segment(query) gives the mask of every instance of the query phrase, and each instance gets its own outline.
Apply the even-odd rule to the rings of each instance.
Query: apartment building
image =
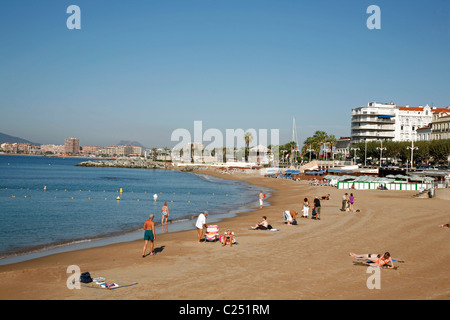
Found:
[[[351,128],[351,139],[353,143],[375,140],[393,140],[395,137],[395,104],[392,103],[386,104],[374,102],[370,102],[367,106],[361,106],[352,109]]]
[[[430,107],[429,105],[416,107],[404,106],[398,106],[393,103],[388,104],[372,102],[367,105],[352,109],[351,139],[353,143],[376,140],[411,141],[415,141],[419,139],[417,130],[429,126],[433,119],[433,115],[450,112],[450,108],[444,108]]]
[[[446,139],[450,139],[450,110],[446,110],[448,111],[443,111],[434,113],[433,116],[431,124],[431,136],[433,140]]]
[[[77,138],[68,138],[66,139],[65,140],[65,153],[70,154],[79,154],[81,150],[80,145],[80,140]]]

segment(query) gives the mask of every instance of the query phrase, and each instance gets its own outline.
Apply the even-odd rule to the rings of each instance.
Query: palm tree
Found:
[[[245,162],[248,162],[249,146],[250,143],[253,139],[253,134],[252,136],[251,132],[247,131],[244,135],[245,145],[246,145],[245,152]]]

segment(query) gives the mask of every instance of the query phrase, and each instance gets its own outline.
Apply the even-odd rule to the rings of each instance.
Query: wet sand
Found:
[[[305,181],[266,178],[258,174],[223,174],[210,170],[201,170],[201,174],[209,174],[225,179],[240,180],[273,189],[273,195],[268,199],[270,205],[260,210],[244,213],[217,223],[221,233],[230,228],[235,234],[238,245],[222,247],[219,243],[196,243],[196,229],[165,234],[158,228],[155,246],[156,255],[141,258],[143,240],[114,244],[107,246],[62,253],[37,259],[0,267],[0,299],[65,299],[69,300],[100,299],[199,300],[297,300],[301,299],[320,300],[329,299],[346,300],[427,299],[446,300],[450,298],[450,279],[447,274],[450,258],[450,229],[439,228],[438,225],[450,222],[450,190],[439,189],[435,199],[418,199],[413,197],[415,192],[404,191],[354,190],[356,213],[340,212],[342,194],[346,191],[326,186],[311,186]],[[366,273],[367,268],[353,265],[349,252],[362,253],[383,253],[388,250],[395,259],[404,261],[397,270],[380,269],[380,289],[368,289],[367,281],[371,274]],[[314,197],[330,193],[331,200],[322,200],[322,217],[321,221],[298,218],[299,226],[284,225],[282,212],[286,210],[299,211],[303,198],[307,197],[311,204]],[[69,265],[78,265],[82,272],[88,271],[94,277],[105,277],[107,282],[117,282],[120,287],[114,290],[103,289],[94,284],[82,285],[80,289],[69,290],[66,285]],[[250,226],[256,224],[264,214],[270,224],[279,231],[264,231],[248,230]],[[259,205],[255,198],[255,209]]]

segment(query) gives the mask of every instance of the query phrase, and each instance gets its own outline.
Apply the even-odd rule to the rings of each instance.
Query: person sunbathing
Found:
[[[381,256],[377,254],[374,258],[371,253],[367,260],[371,262],[365,262],[368,266],[384,268],[394,268],[394,264],[391,256],[389,252],[384,252],[386,253],[382,256]]]
[[[379,254],[361,254],[349,253],[349,255],[356,259],[361,260],[365,259],[366,260],[370,260],[374,262],[377,261],[375,260],[381,257],[381,255]]]
[[[439,225],[439,227],[444,228],[450,228],[450,223],[447,224]]]
[[[234,233],[229,230],[227,230],[223,236],[222,241],[222,246],[226,246],[228,243],[230,246],[231,247],[234,242],[235,244],[235,240]]]
[[[258,224],[253,227],[251,227],[251,229],[256,230],[267,230],[269,225],[267,219],[266,215],[265,217],[264,215],[262,218],[262,221],[258,223]]]

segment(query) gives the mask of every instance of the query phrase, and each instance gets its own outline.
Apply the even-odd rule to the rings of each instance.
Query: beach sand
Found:
[[[271,188],[274,194],[268,199],[270,206],[218,222],[220,233],[228,229],[234,231],[238,245],[222,247],[219,243],[196,243],[196,229],[162,234],[158,228],[154,256],[141,257],[143,240],[129,242],[57,254],[15,264],[0,267],[0,299],[66,299],[70,300],[99,299],[196,300],[295,300],[304,299],[317,300],[441,299],[450,299],[450,279],[448,275],[450,258],[450,229],[439,228],[438,225],[450,222],[449,206],[450,190],[437,189],[437,197],[432,199],[419,199],[412,197],[416,192],[402,191],[354,190],[356,213],[340,212],[341,198],[345,191],[326,186],[311,186],[306,182],[269,178],[256,174],[239,173],[226,175],[210,170],[201,170],[203,174],[210,174],[224,179],[243,180],[256,185]],[[369,289],[366,284],[370,275],[366,267],[355,266],[348,252],[363,253],[383,253],[388,250],[395,259],[404,261],[397,270],[380,269],[380,289]],[[331,200],[322,200],[322,217],[320,221],[298,218],[299,226],[284,225],[283,210],[299,210],[304,197],[310,199],[330,193]],[[105,277],[108,282],[115,282],[122,286],[114,290],[101,289],[98,285],[82,285],[80,289],[69,290],[66,285],[69,265],[78,265],[82,272],[89,271],[92,277]],[[261,231],[248,229],[266,215],[270,224],[279,231]],[[258,209],[258,199],[253,207]]]

